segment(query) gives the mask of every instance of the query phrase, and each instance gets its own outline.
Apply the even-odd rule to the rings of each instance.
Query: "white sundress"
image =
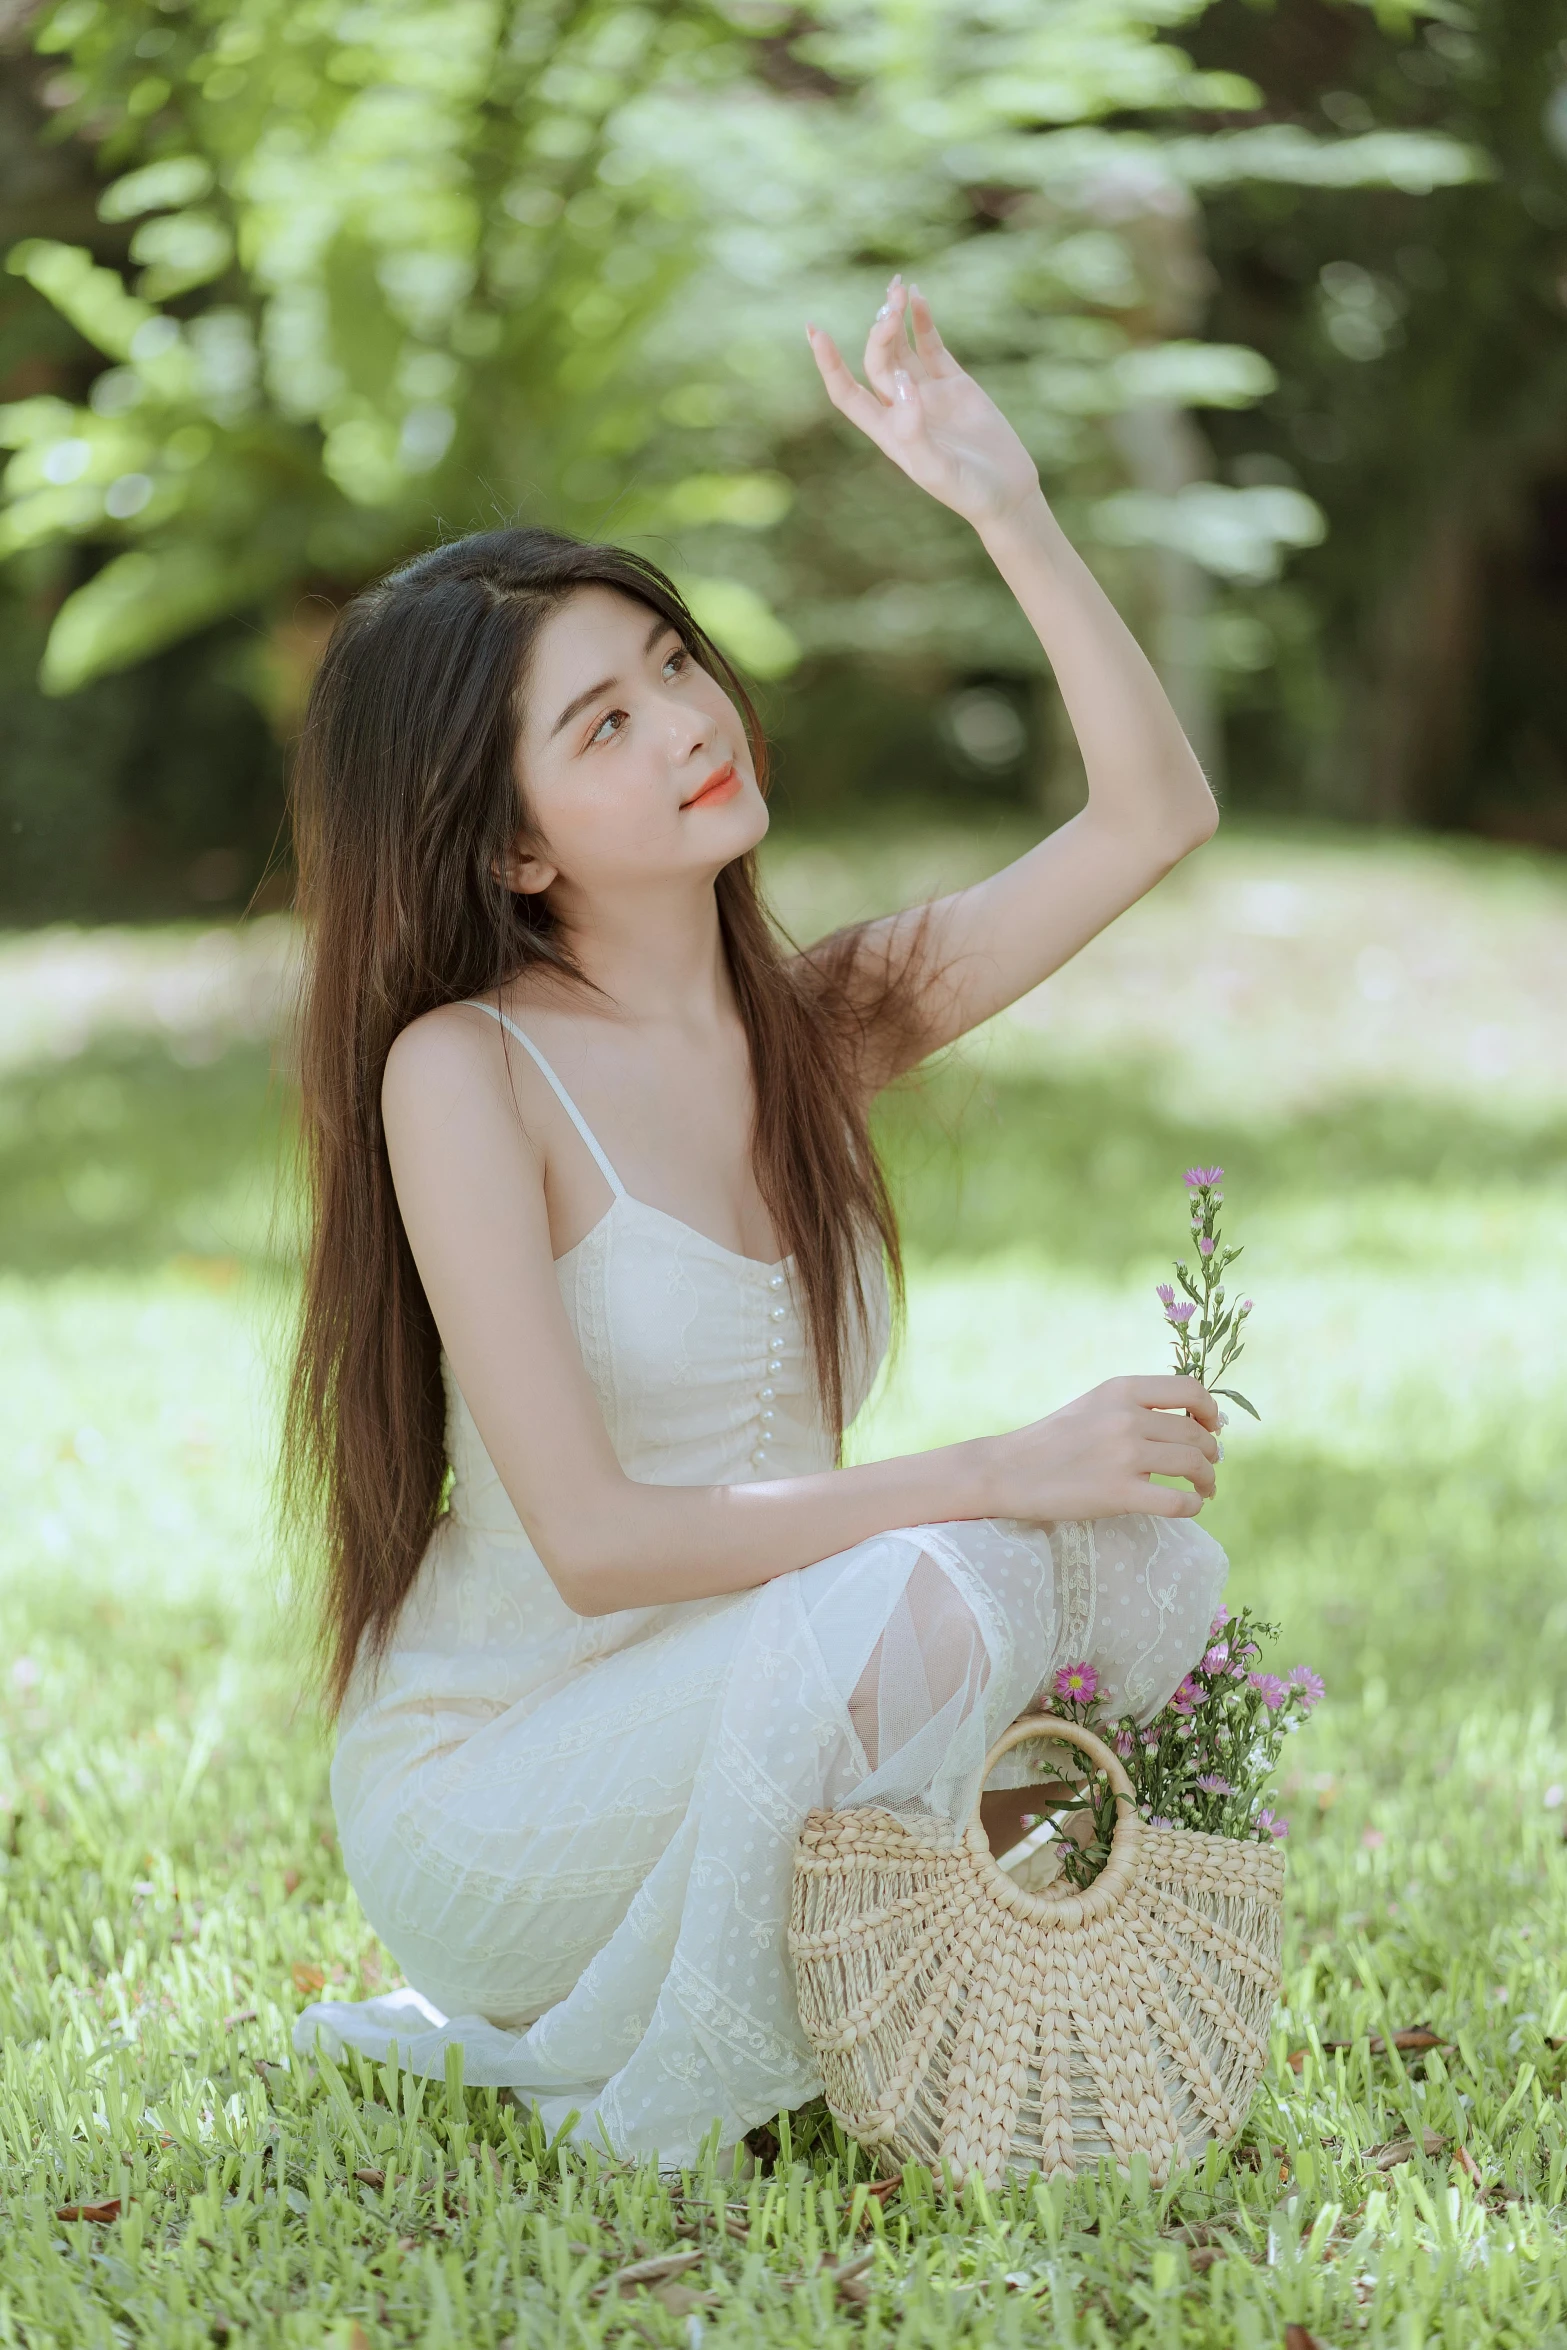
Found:
[[[581,1618],[559,1596],[501,1484],[445,1361],[451,1496],[379,1668],[356,1673],[341,1719],[331,1784],[345,1866],[369,1921],[405,1973],[408,1988],[359,2002],[317,2001],[296,2019],[295,2048],[355,2049],[438,2077],[456,2040],[469,2084],[507,2087],[538,2108],[545,2127],[626,2155],[689,2163],[716,2119],[721,2147],[823,2086],[798,2015],[786,1941],[793,1843],[812,1807],[875,1802],[914,1812],[939,1835],[962,1828],[978,1797],[986,1749],[1063,1661],[1093,1661],[1114,1712],[1153,1713],[1201,1653],[1228,1567],[1223,1551],[1194,1521],[1143,1515],[1049,1526],[969,1520],[892,1531],[738,1593]],[[644,1484],[731,1484],[828,1470],[835,1448],[820,1416],[788,1266],[747,1259],[630,1195],[532,1040],[505,1021],[560,1098],[613,1195],[602,1220],[556,1264],[566,1310],[623,1470]],[[867,1268],[875,1311],[845,1408],[860,1408],[886,1348],[886,1290],[879,1259]],[[1020,1785],[1035,1773],[1016,1749],[986,1784]]]

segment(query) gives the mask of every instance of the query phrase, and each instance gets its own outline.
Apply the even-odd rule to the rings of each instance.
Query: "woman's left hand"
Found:
[[[807,327],[812,350],[830,398],[911,480],[981,530],[1006,521],[1039,494],[1039,472],[1022,441],[994,403],[946,350],[924,295],[895,276],[866,343],[864,365],[871,389],[859,384],[824,329]]]

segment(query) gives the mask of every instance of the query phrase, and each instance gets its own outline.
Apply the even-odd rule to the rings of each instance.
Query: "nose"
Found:
[[[687,758],[710,743],[713,733],[713,724],[710,718],[686,703],[675,703],[669,713],[669,739],[672,752],[678,758]]]

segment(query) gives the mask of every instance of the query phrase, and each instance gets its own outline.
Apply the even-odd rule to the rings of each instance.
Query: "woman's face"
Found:
[[[681,878],[708,878],[759,842],[769,823],[739,713],[722,688],[691,656],[677,630],[646,605],[614,589],[591,585],[576,592],[543,624],[524,689],[525,715],[518,742],[518,777],[538,853],[520,852],[506,878],[510,887],[536,891],[556,886],[581,895]]]

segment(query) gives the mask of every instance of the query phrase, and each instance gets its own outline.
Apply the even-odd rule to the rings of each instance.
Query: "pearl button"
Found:
[[[780,1373],[783,1368],[782,1360],[777,1357],[768,1361],[766,1368],[768,1375],[774,1375]]]
[[[759,1467],[765,1465],[767,1456],[764,1446],[758,1446],[750,1456],[751,1464]]]
[[[775,1413],[771,1407],[764,1407],[759,1415],[761,1422],[766,1426],[770,1425],[775,1420]]]
[[[758,1390],[758,1400],[764,1404],[771,1404],[775,1397],[775,1390],[769,1385]]]
[[[770,1309],[770,1318],[777,1323],[787,1319],[787,1309],[781,1306]]]

